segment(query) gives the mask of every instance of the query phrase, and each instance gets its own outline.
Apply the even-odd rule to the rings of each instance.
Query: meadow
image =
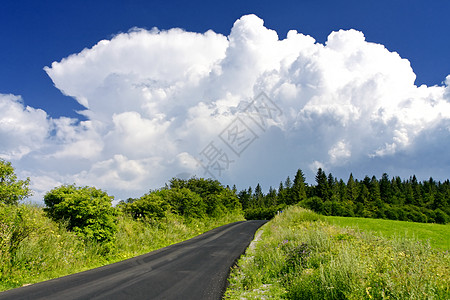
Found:
[[[421,223],[379,219],[360,218],[352,217],[346,217],[326,216],[325,220],[334,225],[342,227],[349,227],[366,232],[371,232],[377,235],[396,238],[403,237],[415,239],[419,240],[425,243],[429,242],[432,248],[444,250],[450,250],[450,224]]]
[[[428,237],[414,232],[415,223],[404,224],[409,229],[407,234],[415,237],[404,236],[404,227],[398,226],[398,233],[393,225],[376,219],[379,223],[373,232],[373,226],[368,225],[371,230],[367,231],[361,224],[372,221],[366,219],[341,221],[346,223],[339,224],[341,218],[328,218],[297,206],[291,206],[260,229],[259,238],[239,260],[231,272],[228,288],[224,299],[450,299],[450,258],[449,251],[428,241]],[[437,231],[436,236],[448,227],[431,227],[426,230]],[[355,224],[361,225],[359,229],[355,229]]]

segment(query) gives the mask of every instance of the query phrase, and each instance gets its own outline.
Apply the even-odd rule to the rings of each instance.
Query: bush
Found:
[[[56,221],[63,221],[67,222],[67,228],[87,240],[92,240],[103,243],[112,241],[116,230],[115,217],[116,215],[115,210],[111,205],[113,197],[102,191],[93,187],[77,187],[74,185],[64,185],[48,192],[44,197],[44,201],[47,207],[44,209],[51,218]]]
[[[277,206],[267,207],[253,208],[247,209],[244,211],[244,215],[245,219],[250,220],[269,220],[276,216],[276,214],[284,209],[285,205],[279,205]]]
[[[159,195],[156,193],[151,193],[145,195],[140,198],[129,203],[124,206],[124,210],[128,213],[135,219],[159,219],[165,217],[167,212],[170,211],[170,204],[166,201]]]
[[[194,218],[203,218],[206,214],[206,205],[202,198],[196,193],[191,191],[187,188],[183,188],[179,189],[174,189],[161,191],[169,193],[169,202],[173,208],[175,213],[182,216]]]
[[[435,212],[435,222],[438,223],[442,224],[446,224],[448,223],[450,219],[448,215],[440,209],[436,209]]]

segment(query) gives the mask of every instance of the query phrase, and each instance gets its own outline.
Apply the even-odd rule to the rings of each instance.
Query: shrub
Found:
[[[124,206],[124,210],[130,214],[134,219],[159,219],[165,217],[168,211],[170,211],[170,204],[166,201],[161,196],[156,193],[151,193],[145,195],[140,198],[129,203]]]
[[[244,211],[244,215],[247,220],[269,220],[273,218],[279,212],[286,206],[284,205],[280,205],[276,206],[268,207],[253,208],[247,209]]]
[[[435,212],[435,219],[436,223],[444,224],[448,223],[450,219],[448,215],[440,209],[436,209]]]
[[[88,240],[92,240],[103,243],[112,241],[116,230],[115,217],[115,210],[111,205],[113,197],[102,191],[93,187],[77,187],[74,185],[64,185],[48,192],[44,197],[44,201],[47,207],[45,209],[49,217],[57,221],[66,221],[68,229],[75,232],[80,236]]]
[[[173,189],[163,191],[169,193],[169,202],[173,208],[175,213],[182,216],[196,218],[200,218],[206,216],[206,205],[202,198],[196,193],[191,191],[187,188],[183,188],[179,189]]]

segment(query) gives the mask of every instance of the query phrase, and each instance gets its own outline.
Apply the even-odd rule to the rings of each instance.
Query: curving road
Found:
[[[0,299],[61,299],[65,300],[74,299],[181,299],[185,300],[192,299],[200,300],[207,299],[221,299],[227,283],[227,278],[230,268],[248,246],[258,228],[267,221],[246,221],[233,223],[214,229],[192,239],[124,261],[83,272],[7,291],[0,293]]]

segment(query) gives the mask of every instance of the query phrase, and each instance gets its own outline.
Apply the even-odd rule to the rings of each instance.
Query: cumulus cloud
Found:
[[[54,63],[44,69],[61,92],[76,99],[86,109],[80,112],[86,117],[86,121],[65,118],[51,119],[42,110],[25,107],[18,96],[0,95],[0,138],[0,156],[17,162],[21,171],[34,179],[34,187],[40,193],[56,184],[73,182],[102,188],[122,199],[141,195],[149,189],[162,186],[165,181],[178,174],[213,175],[226,184],[236,184],[241,188],[260,182],[264,185],[275,184],[302,167],[311,183],[318,166],[345,178],[350,172],[370,175],[392,170],[394,175],[409,176],[411,171],[418,175],[446,178],[449,159],[446,148],[450,140],[450,75],[442,86],[416,86],[414,73],[408,60],[378,44],[365,41],[364,33],[354,30],[341,30],[330,34],[325,44],[317,43],[314,38],[292,30],[281,40],[276,32],[265,27],[263,20],[254,15],[246,15],[235,22],[228,37],[212,32],[194,33],[175,28],[168,31],[133,29]],[[254,113],[268,122],[259,123]],[[254,99],[264,91],[267,98]],[[427,149],[432,149],[432,157],[427,156]]]
[[[50,128],[50,124],[47,118],[47,114],[42,110],[29,107],[24,105],[21,98],[17,96],[0,94],[0,158],[10,160],[19,159],[33,151],[40,149],[44,144]]]

